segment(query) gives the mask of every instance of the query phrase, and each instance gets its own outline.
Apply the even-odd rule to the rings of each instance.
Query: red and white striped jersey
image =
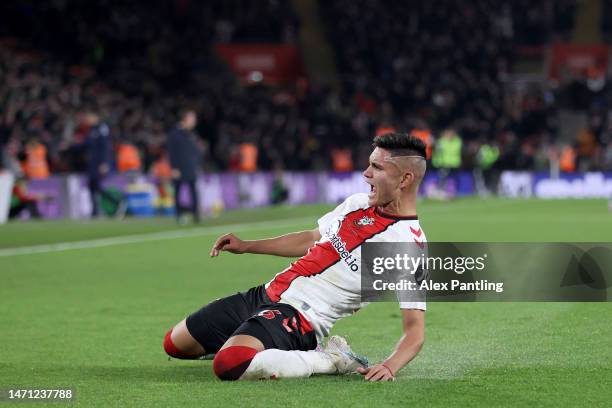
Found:
[[[274,277],[266,286],[266,292],[272,301],[286,303],[294,307],[310,321],[319,339],[327,336],[335,322],[354,313],[367,304],[361,300],[361,245],[365,242],[426,242],[425,234],[420,227],[417,216],[401,217],[387,214],[374,207],[369,207],[367,194],[356,194],[349,197],[335,209],[321,217],[318,222],[321,239],[302,257]],[[400,302],[400,308],[425,310],[426,306],[425,302]]]

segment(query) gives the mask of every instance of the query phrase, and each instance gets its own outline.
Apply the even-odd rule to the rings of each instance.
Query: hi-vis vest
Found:
[[[138,151],[134,145],[123,143],[119,145],[117,152],[117,167],[120,172],[135,171],[139,171],[141,166],[141,162],[140,157]]]
[[[332,157],[333,170],[337,172],[347,172],[353,170],[353,166],[352,153],[351,149],[346,148],[344,149],[336,148],[338,149],[333,149],[331,153]]]
[[[46,157],[47,152],[45,146],[40,143],[35,143],[26,145],[26,159],[23,165],[23,169],[28,178],[33,179],[43,179],[48,178],[50,173]]]
[[[239,147],[240,155],[239,170],[245,172],[255,172],[257,169],[257,163],[258,151],[257,146],[251,143],[242,143]]]

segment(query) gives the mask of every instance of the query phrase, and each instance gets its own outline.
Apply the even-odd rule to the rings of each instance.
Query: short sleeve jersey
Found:
[[[354,313],[367,304],[361,300],[361,245],[366,242],[414,242],[425,245],[426,237],[419,224],[417,216],[400,217],[388,214],[375,207],[368,206],[368,194],[356,194],[347,198],[343,203],[319,219],[318,223],[321,239],[300,258],[266,284],[266,292],[272,301],[290,304],[303,314],[309,320],[320,340],[328,335],[335,322]],[[400,308],[426,310],[425,302],[400,302]]]

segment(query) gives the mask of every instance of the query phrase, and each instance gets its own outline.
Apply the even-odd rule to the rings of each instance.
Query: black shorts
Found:
[[[266,349],[297,350],[312,350],[316,348],[317,344],[316,336],[309,322],[294,308],[288,304],[272,302],[266,294],[264,284],[240,293],[216,300],[188,316],[186,320],[186,326],[191,335],[200,343],[207,353],[216,353],[231,336],[240,334],[253,336],[260,340]]]

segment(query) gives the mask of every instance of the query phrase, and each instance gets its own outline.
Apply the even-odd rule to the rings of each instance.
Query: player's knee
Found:
[[[239,379],[249,366],[252,360],[257,353],[257,350],[253,348],[244,346],[229,346],[219,351],[216,355],[213,362],[213,369],[217,377],[222,380],[235,380]]]
[[[171,328],[166,334],[163,341],[163,347],[166,353],[171,357],[179,359],[192,359],[193,357],[188,355],[176,347],[171,337],[173,329]]]

